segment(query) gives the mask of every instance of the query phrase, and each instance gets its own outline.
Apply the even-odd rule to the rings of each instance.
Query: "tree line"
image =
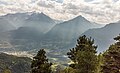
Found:
[[[120,35],[119,35],[113,39],[117,42],[111,45],[110,46],[105,52],[98,54],[97,51],[97,47],[94,43],[94,39],[90,38],[92,37],[89,38],[84,35],[82,36],[80,36],[77,40],[77,42],[76,47],[73,48],[69,50],[68,54],[67,52],[68,57],[73,63],[70,64],[69,67],[65,68],[64,70],[56,71],[56,72],[51,70],[53,69],[51,67],[53,64],[49,62],[46,56],[46,53],[44,49],[40,49],[40,51],[38,51],[37,55],[34,57],[33,58],[31,66],[31,73],[120,73]]]

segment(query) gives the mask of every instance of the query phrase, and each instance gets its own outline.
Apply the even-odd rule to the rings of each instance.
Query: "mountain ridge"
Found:
[[[96,28],[96,26],[98,24],[92,23],[83,17],[81,16],[79,16],[75,18],[68,21],[66,21],[62,23],[56,25],[45,35],[48,36],[55,37],[59,37],[59,34],[61,38],[62,37],[61,39],[67,39],[69,35],[70,38],[75,38],[73,37],[74,35],[76,39],[80,34],[81,34],[87,30],[91,28]],[[101,27],[102,26],[97,26],[97,27]],[[66,33],[65,35],[63,34]],[[75,30],[77,31],[74,31]]]
[[[118,23],[112,23],[108,24],[105,26],[101,28],[90,29],[83,33],[82,35],[85,35],[93,38],[94,40],[95,38],[95,42],[98,46],[98,50],[101,52],[109,48],[109,44],[110,46],[113,42],[114,44],[114,42],[113,38],[119,34],[120,34],[120,28],[119,30],[120,26],[120,22],[116,22]]]

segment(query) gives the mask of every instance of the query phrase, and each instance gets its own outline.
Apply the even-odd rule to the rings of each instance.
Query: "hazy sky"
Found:
[[[25,12],[29,12],[34,11],[39,12],[43,12],[48,15],[52,18],[60,20],[68,20],[79,15],[81,15],[90,20],[95,22],[102,23],[108,23],[120,20],[120,0],[0,0],[0,15],[6,14],[8,13]]]

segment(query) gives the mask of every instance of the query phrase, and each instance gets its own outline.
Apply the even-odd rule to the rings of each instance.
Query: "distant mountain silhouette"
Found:
[[[54,39],[52,40],[58,39],[56,40],[60,39],[61,41],[61,39],[66,40],[70,40],[76,38],[77,38],[84,32],[89,29],[94,28],[101,27],[101,25],[90,22],[83,17],[81,16],[79,16],[71,20],[58,24],[53,27],[45,36],[47,38]]]
[[[10,24],[9,21],[6,20],[2,18],[0,18],[0,32],[4,32],[16,29],[14,26],[15,25]]]
[[[4,23],[9,21],[8,25],[9,24],[10,25],[11,24],[15,27],[17,28],[22,27],[33,27],[33,29],[39,29],[39,31],[42,31],[44,33],[48,32],[55,24],[55,21],[48,16],[43,13],[29,12],[25,12],[27,13],[22,13],[8,14],[4,16],[0,16],[1,19],[3,19],[5,20],[3,21]],[[0,20],[0,22],[1,21],[3,20]]]
[[[45,33],[49,31],[55,24],[55,21],[43,13],[34,13],[32,14],[31,14],[29,18],[25,20],[24,26],[27,27],[31,27],[35,29],[37,29],[42,32]]]
[[[82,34],[82,35],[86,35],[95,39],[95,43],[98,45],[98,49],[101,53],[101,51],[106,51],[104,50],[108,49],[109,45],[110,45],[114,42],[113,38],[120,34],[120,22],[116,22],[118,23],[112,23],[108,24],[104,27],[101,28],[91,29]]]
[[[8,40],[6,39],[12,39],[10,38],[15,39],[31,39],[35,38],[36,39],[40,38],[40,36],[41,36],[45,33],[49,31],[55,24],[55,21],[48,16],[43,13],[29,12],[25,12],[27,13],[21,13],[9,14],[2,16],[0,16],[0,32],[1,36],[0,34],[0,39],[4,39]]]
[[[25,21],[25,20],[29,18],[31,13],[16,13],[14,14],[9,14],[2,16],[0,16],[0,18],[2,18],[6,20],[6,21],[10,21],[8,22],[17,28],[22,27]]]
[[[41,38],[41,37],[44,33],[43,32],[36,29],[34,29],[31,27],[21,27],[16,30],[11,31],[10,35],[11,33],[11,37],[14,41],[14,39],[22,39],[33,40],[37,39],[36,40]]]

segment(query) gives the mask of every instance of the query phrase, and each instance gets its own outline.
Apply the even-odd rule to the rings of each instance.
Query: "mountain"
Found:
[[[79,16],[71,20],[63,22],[61,21],[54,20],[49,17],[43,13],[37,13],[31,12],[33,13],[22,13],[10,14],[3,16],[4,20],[5,18],[12,22],[12,26],[13,24],[16,28],[15,30],[11,30],[7,32],[1,33],[5,35],[2,36],[1,34],[0,36],[5,37],[7,35],[9,40],[7,42],[10,43],[11,46],[8,46],[7,48],[9,52],[9,49],[13,48],[18,51],[23,51],[38,50],[40,48],[45,48],[49,51],[48,54],[50,55],[48,55],[54,62],[59,61],[61,58],[61,62],[65,61],[66,59],[66,52],[76,44],[76,41],[79,36],[87,30],[93,28],[101,27],[101,25],[94,23],[90,22],[83,17],[81,16]],[[4,52],[6,49],[6,47],[3,45],[1,49],[5,48],[5,49]],[[56,25],[54,24],[57,23]],[[11,17],[11,21],[10,19]],[[4,40],[6,41],[6,39]]]
[[[21,13],[9,14],[2,16],[0,16],[0,32],[1,32],[3,33],[0,33],[1,34],[0,37],[1,39],[5,38],[4,39],[8,38],[6,39],[12,39],[10,38],[15,39],[24,39],[28,38],[29,39],[34,38],[38,37],[37,38],[41,36],[45,33],[49,31],[55,24],[55,21],[48,16],[43,13],[29,12],[25,12],[27,13]],[[4,32],[2,32],[3,30]]]
[[[0,18],[0,32],[3,32],[15,29],[14,25],[10,24],[9,21],[5,20],[7,19]]]
[[[1,18],[0,19],[0,40],[4,40],[3,39],[7,40],[9,35],[7,34],[9,33],[5,33],[12,30],[14,30],[17,28],[15,26],[9,23],[10,22],[5,19]]]
[[[55,24],[55,21],[43,13],[35,13],[31,14],[29,18],[25,20],[24,27],[31,27],[40,31],[44,33],[48,32]]]
[[[33,40],[38,39],[36,40],[40,39],[40,38],[43,34],[43,32],[33,28],[34,27],[21,27],[16,30],[11,31],[10,35],[11,33],[11,38],[14,39],[22,39]]]
[[[48,16],[43,13],[29,12],[25,12],[27,13],[21,13],[9,14],[2,16],[0,16],[0,18],[5,19],[7,22],[8,20],[10,25],[11,24],[17,28],[22,27],[33,27],[33,29],[38,29],[40,31],[44,32],[44,33],[48,31],[55,25],[55,21]]]
[[[0,16],[0,18],[4,19],[10,23],[8,24],[11,24],[17,28],[22,27],[25,21],[25,20],[29,18],[31,13],[27,12],[28,13],[21,13],[9,14],[2,16]]]
[[[90,29],[81,35],[88,35],[86,36],[91,37],[95,39],[95,42],[98,46],[98,51],[101,52],[106,50],[106,48],[107,50],[109,46],[113,43],[114,43],[114,42],[113,38],[120,34],[120,22],[116,22],[118,23],[112,23],[108,24],[105,26],[101,28],[91,29]]]
[[[29,73],[30,71],[30,69],[31,59],[26,57],[19,57],[11,55],[6,54],[4,53],[0,53],[0,73],[4,73],[2,72],[7,73],[6,71],[11,71],[11,73]]]
[[[94,23],[92,23],[87,20],[83,17],[81,16],[79,16],[71,20],[67,21],[64,22],[56,25],[44,36],[49,36],[45,38],[55,39],[53,40],[57,39],[57,40],[59,39],[62,40],[60,39],[65,40],[70,40],[76,38],[78,38],[80,34],[81,34],[87,30],[89,29],[98,27],[99,23],[98,25]]]

